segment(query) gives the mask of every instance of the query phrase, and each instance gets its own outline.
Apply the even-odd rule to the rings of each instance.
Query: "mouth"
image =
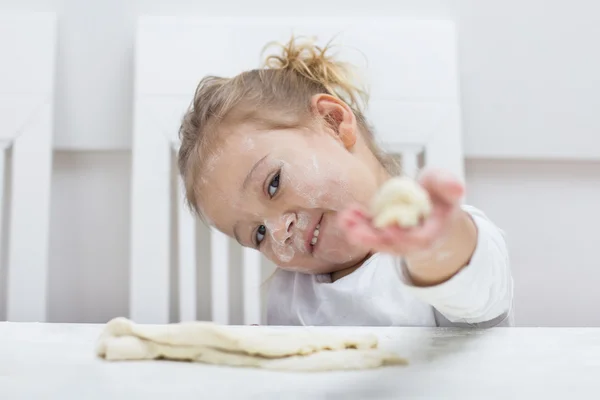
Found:
[[[313,226],[311,230],[308,230],[308,235],[306,243],[306,247],[309,252],[313,253],[315,249],[318,244],[321,226],[321,223],[323,219],[323,215],[322,214],[318,221],[317,219],[315,226]]]

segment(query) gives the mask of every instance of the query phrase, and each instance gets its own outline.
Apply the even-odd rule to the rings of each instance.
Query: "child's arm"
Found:
[[[466,206],[462,208],[474,222],[477,232],[477,240],[475,248],[468,263],[449,279],[437,285],[431,286],[415,286],[408,264],[404,263],[403,268],[403,281],[407,288],[422,300],[432,305],[437,310],[436,317],[439,326],[468,326],[484,328],[502,325],[508,326],[512,324],[513,283],[507,247],[502,231],[495,226],[482,212],[474,208]]]
[[[432,286],[440,284],[451,278],[468,264],[476,248],[478,236],[478,230],[471,216],[465,211],[460,209],[451,218],[447,227],[448,231],[437,244],[433,238],[430,247],[426,247],[423,251],[405,254],[405,261],[413,286]]]
[[[506,245],[501,231],[480,212],[472,208],[459,206],[464,189],[457,180],[438,170],[423,175],[419,183],[429,192],[433,205],[433,212],[421,226],[407,230],[395,227],[378,230],[372,226],[370,217],[359,208],[349,210],[340,215],[340,220],[348,234],[348,239],[358,245],[368,246],[374,252],[384,252],[403,256],[403,282],[420,298],[433,306],[453,324],[465,323],[486,326],[491,321],[501,322],[511,309],[512,301],[512,282]]]

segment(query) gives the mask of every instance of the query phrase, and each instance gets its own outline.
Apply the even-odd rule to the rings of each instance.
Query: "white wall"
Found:
[[[575,157],[600,160],[598,141],[600,122],[595,113],[600,107],[600,52],[595,51],[600,33],[600,5],[592,0],[556,1],[530,0],[481,1],[419,0],[389,2],[385,0],[304,1],[301,7],[290,8],[292,3],[272,0],[233,0],[217,2],[193,0],[0,0],[0,10],[58,11],[60,18],[56,106],[56,148],[54,168],[51,227],[50,316],[55,321],[104,321],[113,316],[127,313],[129,186],[132,79],[132,56],[136,15],[147,14],[250,15],[321,15],[396,15],[454,18],[458,23],[465,134],[468,154],[486,158],[471,159],[467,165],[470,201],[488,212],[509,234],[517,284],[517,323],[524,325],[600,325],[600,313],[594,312],[600,296],[593,293],[600,274],[594,267],[594,222],[600,219],[595,207],[600,197],[600,163],[576,161]],[[549,153],[566,160],[560,162],[544,159]],[[524,157],[536,156],[540,161],[518,161]]]
[[[600,224],[600,213],[597,208],[600,203],[600,162],[534,162],[520,161],[508,162],[477,160],[470,160],[467,164],[467,178],[470,203],[481,208],[507,232],[512,261],[516,291],[516,320],[519,325],[536,326],[600,326],[600,313],[596,310],[600,302],[598,258],[598,237],[597,228]]]

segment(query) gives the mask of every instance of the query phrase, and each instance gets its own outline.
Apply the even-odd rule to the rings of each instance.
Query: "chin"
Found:
[[[337,260],[320,268],[315,268],[313,274],[331,274],[351,269],[355,269],[361,265],[365,260],[369,253],[358,255],[353,255],[350,259],[347,255],[344,260]]]
[[[346,268],[352,266],[361,261],[370,253],[367,251],[357,253],[355,248],[342,248],[328,254],[323,258],[324,263],[326,263],[330,269],[334,271]]]
[[[294,260],[285,265],[281,265],[274,261],[280,268],[287,271],[309,274],[329,274],[339,272],[351,268],[355,268],[363,263],[369,252],[364,252],[356,253],[356,249],[344,246],[345,247],[339,247],[334,251],[327,252],[324,256],[308,260],[302,260],[304,265],[298,266],[294,264]]]
[[[294,272],[306,274],[316,275],[321,274],[330,274],[344,269],[348,267],[341,265],[329,264],[327,265],[316,265],[297,267],[287,265],[285,266],[278,266],[283,270],[289,271],[290,272]]]

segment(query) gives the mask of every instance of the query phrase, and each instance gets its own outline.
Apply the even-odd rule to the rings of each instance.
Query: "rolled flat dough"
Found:
[[[392,353],[377,349],[377,338],[371,335],[344,336],[306,332],[278,332],[261,327],[226,327],[207,322],[195,322],[161,325],[138,325],[125,318],[116,318],[108,323],[98,341],[97,356],[111,361],[164,359],[183,361],[191,361],[228,366],[247,367],[292,371],[316,371],[361,369],[374,368],[385,365],[400,365],[407,364],[405,360]]]
[[[371,206],[371,212],[374,217],[373,223],[375,227],[382,228],[396,224],[402,227],[412,227],[418,225],[421,219],[428,216],[431,212],[432,208],[430,199],[428,194],[420,185],[410,178],[404,177],[396,177],[387,181],[379,190],[373,200]]]

